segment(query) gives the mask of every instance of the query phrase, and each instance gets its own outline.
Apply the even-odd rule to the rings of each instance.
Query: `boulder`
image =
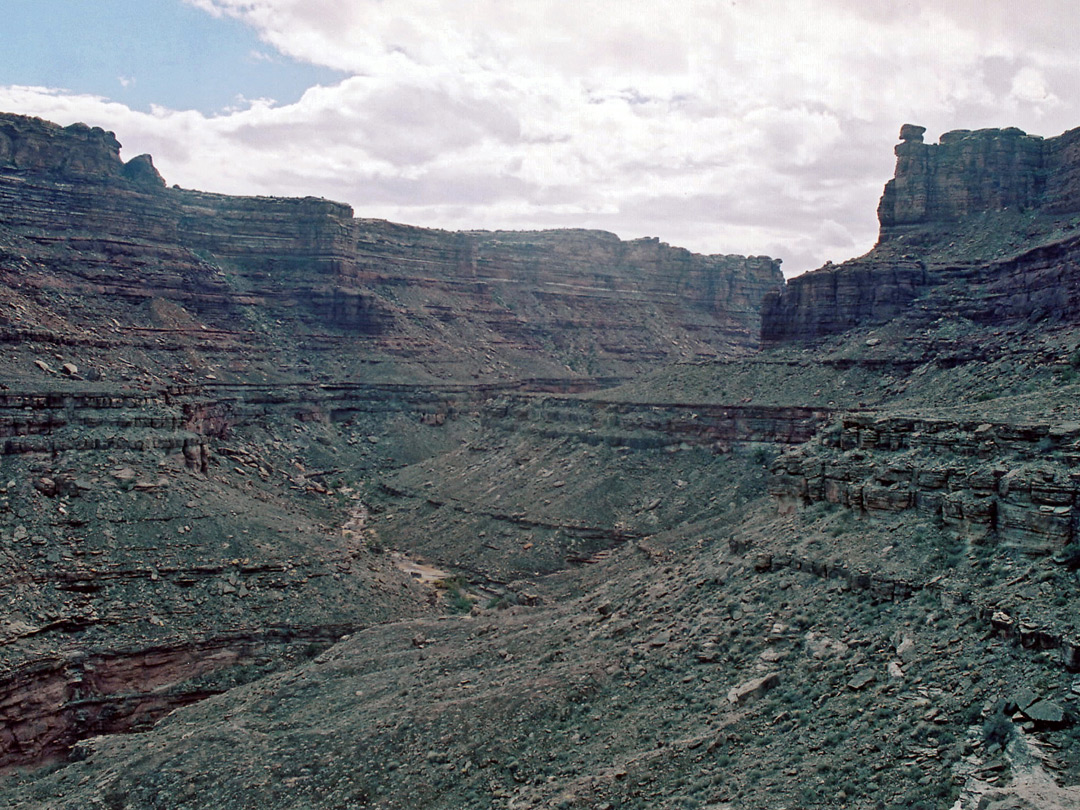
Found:
[[[862,671],[846,683],[848,687],[856,691],[861,690],[867,686],[875,680],[875,677],[870,671]]]
[[[924,134],[926,131],[926,127],[912,124],[904,124],[901,128],[899,137],[901,141],[922,143]]]
[[[1064,723],[1066,716],[1063,708],[1050,700],[1039,700],[1025,708],[1021,710],[1024,716],[1038,724],[1049,726],[1058,726]]]
[[[730,689],[727,696],[728,702],[735,705],[740,705],[757,698],[779,683],[780,675],[776,672],[771,672],[763,676],[750,680]]]

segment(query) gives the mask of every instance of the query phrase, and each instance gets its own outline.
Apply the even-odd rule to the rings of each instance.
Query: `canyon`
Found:
[[[349,206],[320,199],[236,198],[166,186],[147,155],[123,162],[115,135],[95,128],[0,115],[0,570],[7,599],[0,627],[0,807],[850,807],[1071,808],[1080,802],[1078,578],[1080,510],[1080,271],[1077,131],[1044,140],[1012,129],[953,132],[927,145],[920,127],[905,126],[880,206],[880,241],[867,255],[783,282],[778,260],[760,256],[700,256],[651,238],[626,241],[599,231],[447,232],[356,218]]]

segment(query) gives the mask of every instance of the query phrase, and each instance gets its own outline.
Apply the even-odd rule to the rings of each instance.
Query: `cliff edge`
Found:
[[[650,238],[627,241],[601,231],[452,232],[355,217],[350,205],[316,198],[239,197],[167,187],[146,154],[124,163],[114,134],[80,124],[64,127],[37,119],[5,114],[0,115],[0,293],[29,313],[41,302],[26,287],[64,289],[66,297],[49,302],[49,318],[21,318],[17,306],[0,328],[60,331],[51,339],[102,341],[101,317],[115,318],[121,329],[149,326],[135,308],[160,300],[184,308],[192,323],[215,334],[239,336],[247,357],[225,361],[268,374],[293,365],[312,343],[336,345],[327,378],[475,380],[628,377],[665,362],[723,357],[757,348],[761,296],[782,284],[779,262],[768,257],[702,256]]]

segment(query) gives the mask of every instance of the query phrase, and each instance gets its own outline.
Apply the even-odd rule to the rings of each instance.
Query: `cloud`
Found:
[[[1047,83],[1041,71],[1031,67],[1025,67],[1017,72],[1012,79],[1010,95],[1018,101],[1033,104],[1056,104],[1061,100],[1047,89]]]
[[[344,71],[349,77],[331,86],[313,86],[293,104],[247,99],[220,115],[159,108],[140,113],[100,97],[68,94],[54,88],[0,88],[0,107],[68,123],[79,119],[115,130],[129,155],[150,151],[169,182],[228,193],[317,194],[350,202],[359,214],[446,228],[602,227],[630,238],[649,234],[703,252],[767,253],[783,257],[789,274],[868,250],[876,236],[876,202],[893,168],[892,148],[902,122],[923,123],[933,135],[949,129],[1015,125],[1050,136],[1076,123],[1077,108],[1067,89],[1080,83],[1069,35],[1072,12],[1065,2],[1010,4],[918,0],[902,4],[871,4],[858,0],[681,0],[667,5],[645,0],[507,1],[406,0],[342,3],[337,0],[185,0],[212,15],[233,18],[251,27],[265,45],[252,59],[277,54]]]

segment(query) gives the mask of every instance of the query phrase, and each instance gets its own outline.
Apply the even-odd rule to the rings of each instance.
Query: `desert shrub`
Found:
[[[975,725],[982,717],[982,713],[980,708],[977,704],[973,703],[967,706],[960,714],[960,720],[963,725]]]
[[[451,610],[456,613],[467,613],[471,611],[473,603],[464,593],[458,590],[448,592],[449,604]]]
[[[514,605],[518,604],[518,599],[516,595],[512,593],[507,593],[490,599],[485,606],[489,609],[506,609]]]
[[[990,715],[984,721],[982,733],[984,743],[988,745],[997,744],[1003,747],[1009,742],[1015,732],[1014,724],[1005,713],[1006,702],[1000,701]]]
[[[765,466],[771,463],[773,455],[769,447],[759,445],[752,451],[751,458],[754,464]]]
[[[434,583],[435,587],[445,591],[447,602],[451,611],[457,613],[466,613],[471,611],[473,604],[464,591],[464,583],[461,578],[455,576],[438,580]]]

